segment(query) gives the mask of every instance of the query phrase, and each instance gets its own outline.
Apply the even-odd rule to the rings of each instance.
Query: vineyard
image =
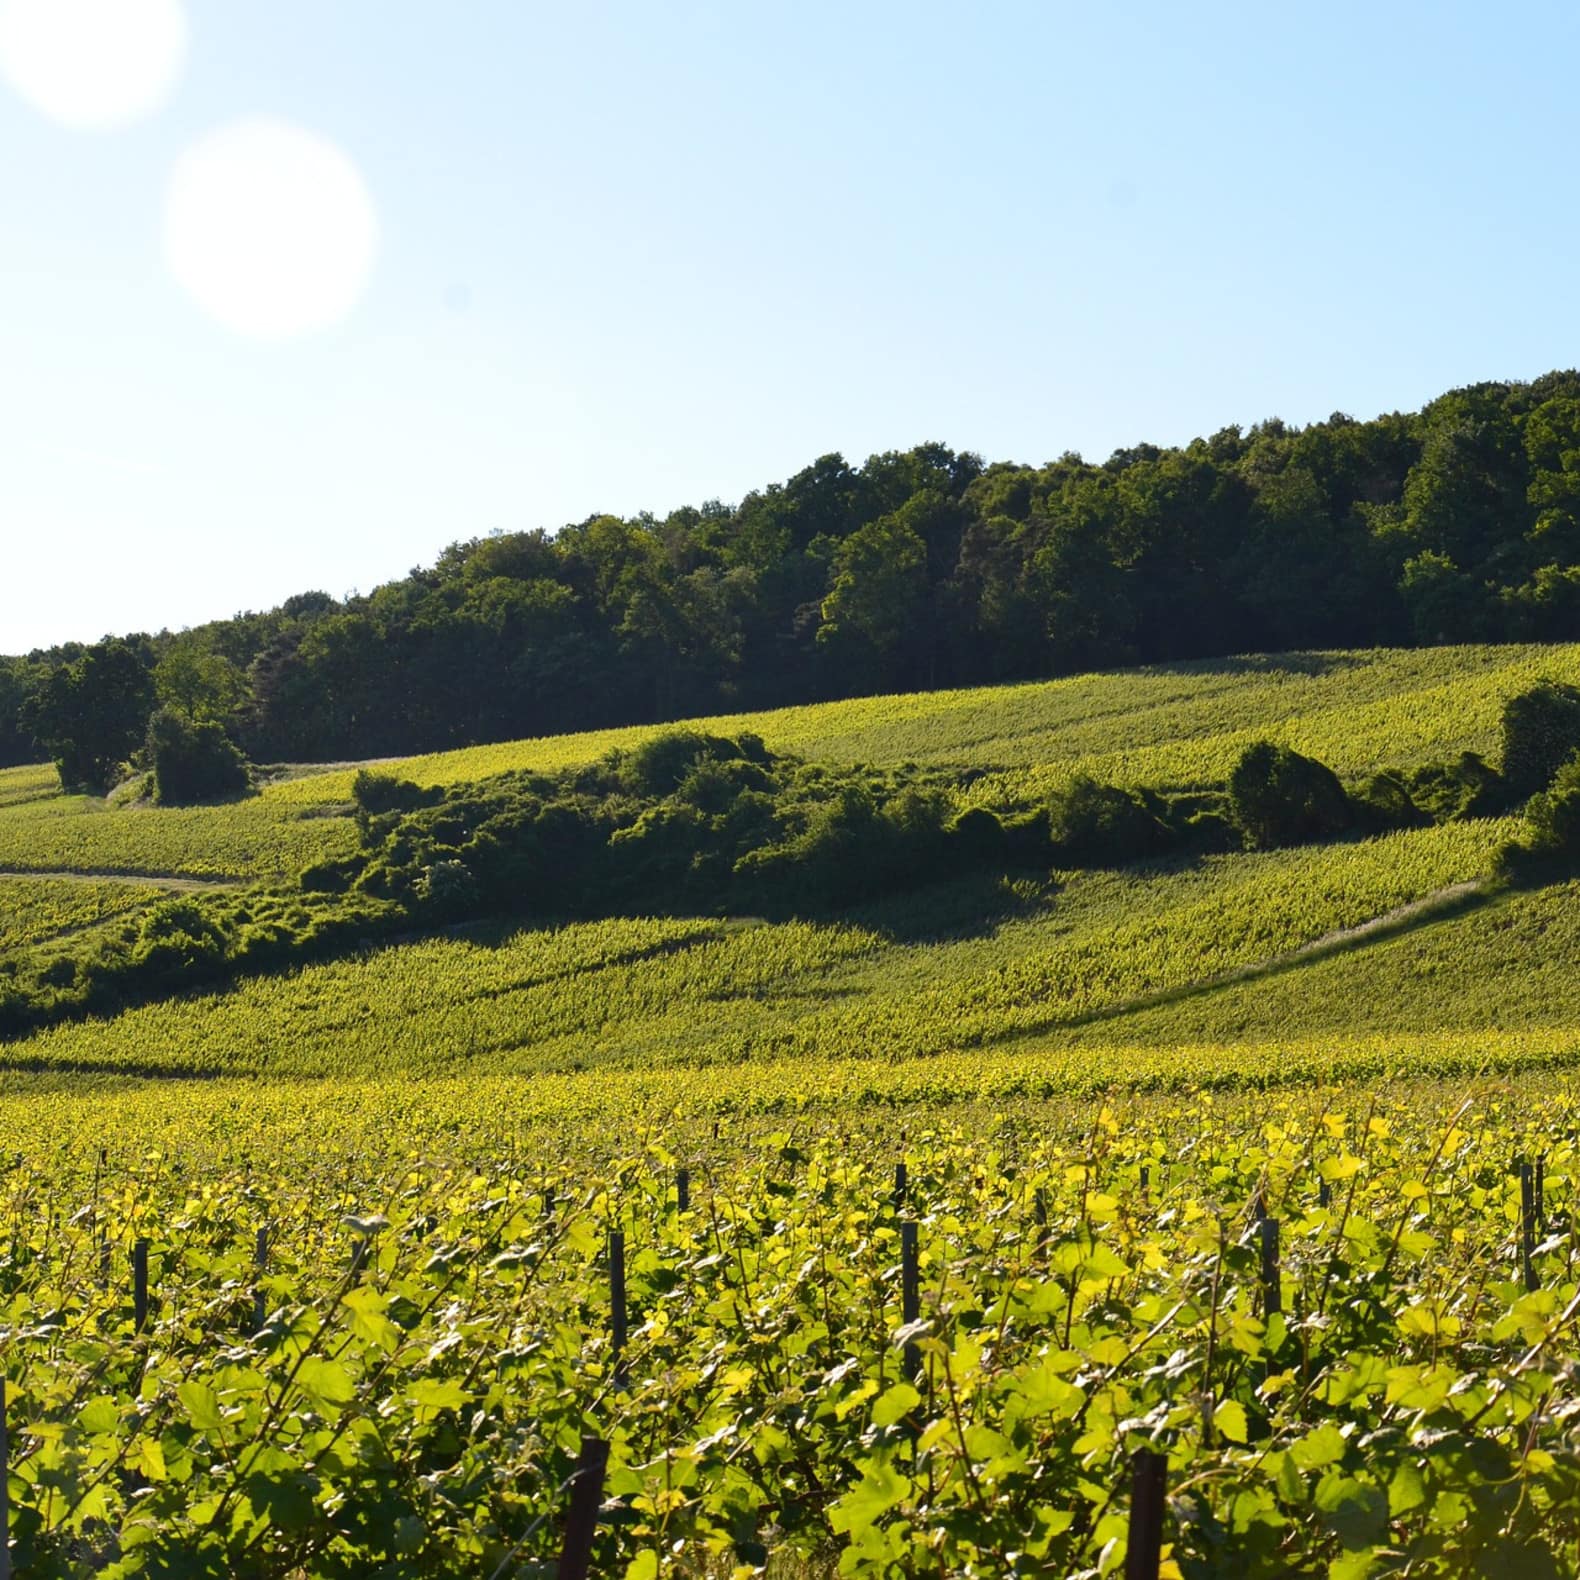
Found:
[[[759,733],[772,748],[828,761],[897,763],[909,760],[983,772],[978,795],[984,804],[1003,804],[1025,796],[1051,776],[1083,772],[1104,779],[1189,786],[1218,781],[1246,741],[1269,735],[1351,773],[1493,748],[1501,703],[1539,677],[1580,680],[1580,648],[1504,646],[1277,656],[1179,664],[1003,687],[860,699],[700,721],[716,733]],[[454,783],[522,767],[544,770],[578,765],[652,734],[648,726],[458,750],[404,761],[399,771],[423,783]],[[293,778],[267,792],[279,804],[314,805],[348,797],[351,772]]]
[[[602,1575],[1098,1575],[1124,1572],[1137,1449],[1165,1457],[1164,1575],[1565,1574],[1580,1560],[1571,1351],[1577,1296],[1572,1093],[1532,1081],[1516,1101],[1484,1083],[1307,1089],[1283,1098],[1109,1096],[1080,1103],[798,1108],[779,1119],[753,1117],[749,1074],[736,1100],[627,1103],[592,1078],[573,1132],[530,1095],[486,1083],[336,1089],[306,1103],[285,1089],[18,1100],[27,1140],[0,1183],[13,1539],[24,1574],[552,1574],[582,1438],[610,1446],[593,1572]]]
[[[911,900],[839,923],[618,919],[559,928],[428,939],[248,981],[219,997],[163,1000],[102,1022],[63,1025],[0,1048],[0,1068],[212,1075],[243,1072],[322,1076],[471,1067],[519,1072],[795,1059],[903,1060],[965,1050],[1041,1050],[1048,1038],[1088,1024],[1098,1039],[1161,996],[1227,982],[1403,905],[1477,878],[1506,823],[1484,819],[1354,844],[1215,858],[1172,873],[1099,872],[1067,875],[1055,894],[996,895],[1001,911],[951,937],[935,936]],[[891,929],[901,916],[924,936]],[[959,920],[945,907],[939,927]]]
[[[337,935],[333,951],[170,984],[110,1016],[68,1015],[0,1043],[0,1498],[15,1576],[602,1576],[709,1580],[1038,1576],[1564,1576],[1580,1571],[1576,1370],[1580,882],[1507,883],[1497,857],[1526,822],[1511,810],[1263,850],[1181,845],[1145,861],[940,872],[830,911],[484,918]],[[821,764],[932,772],[956,805],[1015,817],[1080,771],[1114,784],[1214,791],[1253,739],[1314,753],[1345,779],[1496,750],[1503,702],[1541,676],[1580,680],[1580,649],[1505,647],[1253,658],[703,721]],[[61,796],[47,769],[0,770],[0,982],[72,983],[83,943],[230,905],[259,927],[289,905],[338,903],[296,876],[358,849],[352,771],[287,772],[230,803],[176,810]],[[639,729],[483,747],[388,766],[415,785],[460,785],[509,769],[580,770],[653,734]],[[561,1568],[562,1552],[586,1538],[590,1569]]]

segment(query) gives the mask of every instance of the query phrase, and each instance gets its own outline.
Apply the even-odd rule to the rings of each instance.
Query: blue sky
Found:
[[[1142,439],[1168,443],[1275,414],[1293,422],[1411,407],[1457,383],[1533,375],[1580,361],[1574,279],[1580,232],[1570,169],[1580,134],[1580,12],[1562,5],[1082,6],[1055,4],[530,4],[525,0],[186,1],[189,48],[167,98],[139,119],[99,130],[60,125],[0,80],[0,651],[219,617],[312,587],[340,594],[404,573],[459,537],[740,495],[837,448],[852,458],[928,440],[1036,463],[1072,448],[1095,458]],[[210,132],[255,115],[301,127],[338,147],[360,173],[377,215],[378,250],[361,299],[337,324],[292,338],[259,341],[210,318],[171,274],[161,231],[173,169]]]

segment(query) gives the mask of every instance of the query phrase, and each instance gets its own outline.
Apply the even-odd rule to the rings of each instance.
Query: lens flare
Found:
[[[88,129],[113,127],[136,119],[162,106],[184,64],[189,33],[181,0],[0,0],[0,72],[19,95],[44,114],[69,127]]]
[[[285,338],[328,327],[349,314],[365,288],[378,248],[378,224],[373,202],[358,168],[338,146],[305,129],[269,119],[248,119],[222,127],[182,154],[172,173],[165,206],[164,239],[167,262],[175,278],[209,315],[240,334],[261,339]]]

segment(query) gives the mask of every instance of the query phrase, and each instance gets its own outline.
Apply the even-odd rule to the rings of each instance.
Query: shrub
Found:
[[[366,867],[365,858],[353,857],[313,863],[301,870],[298,881],[301,889],[309,893],[338,894],[347,892]]]
[[[1417,805],[1410,789],[1397,773],[1385,771],[1370,776],[1351,798],[1355,818],[1362,827],[1374,832],[1423,826],[1433,821],[1432,816]]]
[[[434,803],[443,792],[423,788],[392,774],[364,768],[358,771],[352,783],[352,797],[359,813],[372,817],[394,812],[405,813]]]
[[[970,867],[1004,864],[1008,851],[1005,829],[999,817],[989,810],[978,807],[961,812],[947,827],[946,832],[962,865]]]
[[[1337,777],[1322,763],[1270,742],[1258,742],[1247,748],[1231,773],[1229,783],[1230,816],[1253,848],[1269,848],[1331,838],[1352,827],[1352,807]]]
[[[142,917],[132,955],[133,964],[161,977],[176,978],[206,974],[222,964],[230,944],[221,925],[198,900],[176,899],[155,904]]]
[[[665,797],[676,791],[700,762],[711,760],[725,762],[747,757],[751,746],[762,747],[755,737],[747,737],[740,743],[694,730],[681,729],[661,732],[622,754],[616,754],[610,760],[619,781],[630,793],[645,797]]]
[[[1408,780],[1411,799],[1433,822],[1441,823],[1497,814],[1508,802],[1508,787],[1503,777],[1477,754],[1466,751],[1455,763],[1427,765],[1415,770]]]
[[[415,886],[416,897],[434,918],[459,919],[475,914],[480,896],[477,881],[468,866],[460,860],[440,860],[425,868]]]
[[[1171,845],[1174,835],[1162,815],[1162,805],[1149,795],[1099,783],[1087,776],[1077,777],[1051,798],[1048,810],[1048,828],[1056,859],[1075,865],[1120,865],[1158,855]]]
[[[1546,788],[1570,755],[1580,748],[1580,689],[1564,683],[1544,681],[1508,700],[1501,718],[1502,774],[1514,799],[1524,799]]]
[[[1537,853],[1571,863],[1580,855],[1580,752],[1575,752],[1559,769],[1548,789],[1532,798],[1527,808],[1528,842]]]
[[[155,800],[164,805],[184,805],[217,799],[249,788],[250,776],[246,760],[218,722],[191,719],[175,708],[158,709],[149,720],[144,751],[153,771]]]

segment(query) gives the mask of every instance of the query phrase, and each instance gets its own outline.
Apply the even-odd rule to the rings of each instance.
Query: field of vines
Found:
[[[1580,1564],[1574,1093],[1556,1080],[1528,1080],[1514,1099],[1495,1083],[1316,1085],[1291,1094],[1105,1095],[1087,1101],[776,1106],[742,1071],[733,1087],[655,1083],[642,1104],[619,1076],[560,1082],[573,1111],[533,1087],[495,1081],[300,1089],[207,1084],[15,1099],[0,1195],[0,1369],[7,1391],[11,1551],[17,1576],[543,1576],[556,1572],[583,1439],[608,1445],[591,1572],[601,1576],[1096,1576],[1126,1573],[1137,1450],[1162,1456],[1161,1576],[1566,1576]]]
[[[77,879],[0,877],[0,950],[37,944],[71,934],[132,912],[160,897],[166,891],[150,884]]]
[[[906,1059],[970,1049],[1038,1050],[1081,1025],[1101,1030],[1163,998],[1278,969],[1295,952],[1479,876],[1508,825],[1485,819],[1345,845],[1213,858],[1172,871],[1065,874],[1046,889],[971,899],[1002,907],[951,934],[950,892],[936,918],[914,897],[839,923],[616,919],[565,927],[412,941],[278,975],[252,978],[217,996],[162,1000],[103,1022],[67,1024],[0,1046],[0,1068],[131,1073],[325,1075],[456,1069],[543,1071],[800,1059]]]
[[[1267,736],[1318,756],[1345,775],[1450,758],[1467,749],[1495,755],[1502,701],[1540,677],[1580,681],[1580,646],[1508,646],[1293,655],[1199,662],[992,688],[864,699],[698,721],[718,733],[758,732],[773,749],[831,762],[926,763],[976,775],[967,799],[998,808],[1029,804],[1077,771],[1115,782],[1184,787],[1220,782],[1236,754],[1251,740]],[[60,795],[52,769],[31,767],[0,770],[0,869],[242,880],[291,878],[308,864],[345,856],[355,845],[355,829],[345,816],[353,770],[301,773],[266,784],[258,797],[225,806],[119,810],[89,797]],[[464,749],[394,764],[392,770],[425,783],[455,783],[521,767],[549,770],[585,763],[653,733],[651,726]]]
[[[1541,677],[1580,682],[1580,647],[1547,645],[1302,654],[1197,662],[990,688],[860,699],[697,721],[699,726],[725,735],[758,732],[772,749],[830,762],[920,763],[985,772],[975,796],[985,805],[1010,804],[1035,796],[1048,780],[1082,772],[1111,782],[1180,786],[1219,783],[1245,743],[1267,737],[1320,757],[1343,774],[1452,758],[1465,749],[1495,754],[1501,703]],[[550,770],[587,763],[616,747],[629,747],[652,732],[652,727],[632,727],[465,749],[406,760],[393,770],[423,783],[452,784],[518,768]],[[283,805],[333,803],[349,796],[351,771],[299,777],[269,788],[266,797]]]
[[[553,927],[467,923],[400,940],[346,937],[340,957],[249,976],[0,1042],[0,1512],[14,1577],[419,1577],[803,1580],[922,1577],[1556,1577],[1580,1574],[1580,1133],[1572,1074],[1580,1062],[1580,883],[1512,890],[1488,880],[1516,820],[1481,818],[1361,840],[1043,874],[958,876],[816,920],[625,917]],[[1004,809],[1032,804],[1071,774],[1179,789],[1219,783],[1242,746],[1264,736],[1316,755],[1346,776],[1496,750],[1503,700],[1541,676],[1580,682],[1580,647],[1501,647],[1227,659],[980,691],[869,699],[701,723],[816,760],[965,769],[963,799]],[[283,881],[354,846],[349,769],[282,777],[232,805],[162,810],[61,795],[48,768],[0,769],[0,974],[31,948],[49,973],[75,938],[180,889]],[[425,784],[586,762],[649,732],[626,730],[476,748],[394,766]],[[585,1537],[590,1569],[560,1567]]]

